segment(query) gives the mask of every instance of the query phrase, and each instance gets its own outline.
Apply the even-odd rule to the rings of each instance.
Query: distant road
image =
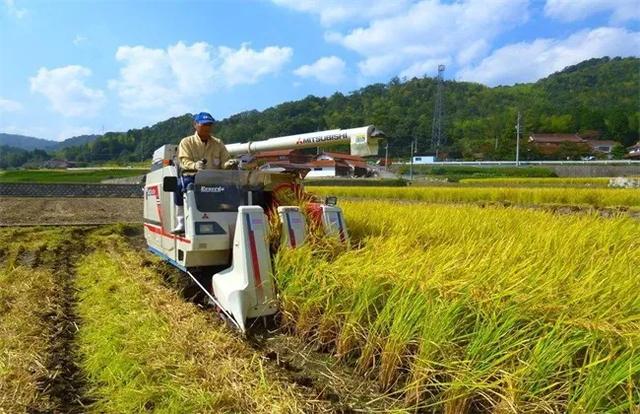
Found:
[[[65,169],[71,171],[80,171],[101,170],[148,170],[148,168],[144,167],[69,167]]]
[[[517,165],[515,161],[441,161],[429,163],[414,163],[414,165],[425,165],[429,166],[434,165],[457,165],[480,166],[489,166],[498,165],[502,166],[531,165],[640,165],[640,160],[595,160],[593,161],[520,161]],[[406,162],[402,163],[398,162],[396,164],[401,164],[408,165],[412,163]]]

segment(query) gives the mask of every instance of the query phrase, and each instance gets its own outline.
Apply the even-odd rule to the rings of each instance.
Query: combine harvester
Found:
[[[176,145],[164,145],[154,152],[152,170],[146,177],[144,203],[144,218],[145,236],[149,250],[190,276],[216,307],[223,317],[244,333],[255,319],[275,314],[279,310],[272,274],[271,254],[267,240],[269,211],[277,211],[282,225],[283,244],[294,248],[304,243],[306,235],[305,217],[298,206],[279,205],[278,192],[284,188],[294,189],[301,188],[301,180],[311,168],[306,164],[272,163],[258,168],[243,170],[201,170],[196,174],[194,184],[190,185],[184,195],[185,233],[180,235],[170,233],[177,223],[174,200],[179,174]],[[349,143],[352,155],[368,156],[377,155],[379,142],[385,135],[372,126],[358,128],[326,131],[273,138],[262,141],[225,145],[231,156],[246,160],[259,151],[320,147]],[[327,234],[337,234],[344,243],[348,236],[341,209],[336,206],[335,198],[309,205],[312,215]]]

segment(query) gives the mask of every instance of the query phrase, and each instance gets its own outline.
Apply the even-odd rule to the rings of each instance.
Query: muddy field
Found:
[[[100,224],[120,222],[131,223],[140,223],[142,219],[142,199],[104,198],[39,198],[1,197],[0,202],[0,226],[14,226],[40,224],[47,225],[92,224]]]

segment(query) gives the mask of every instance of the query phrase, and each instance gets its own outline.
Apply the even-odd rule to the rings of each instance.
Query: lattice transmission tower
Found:
[[[435,151],[436,158],[441,145],[446,145],[446,137],[443,128],[445,113],[443,102],[443,95],[444,85],[443,74],[445,69],[445,65],[438,65],[438,74],[436,80],[437,82],[432,125],[431,142],[431,150]]]

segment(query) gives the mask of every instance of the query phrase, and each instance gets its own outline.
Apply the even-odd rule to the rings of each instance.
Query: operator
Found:
[[[193,116],[195,133],[182,139],[178,148],[178,159],[182,174],[178,179],[178,191],[175,192],[175,199],[177,224],[172,233],[183,233],[185,228],[184,223],[184,205],[183,194],[186,190],[189,184],[194,182],[196,172],[205,169],[234,169],[238,164],[237,160],[231,158],[223,142],[219,139],[211,135],[211,132],[214,121],[213,117],[209,113],[201,112]]]

